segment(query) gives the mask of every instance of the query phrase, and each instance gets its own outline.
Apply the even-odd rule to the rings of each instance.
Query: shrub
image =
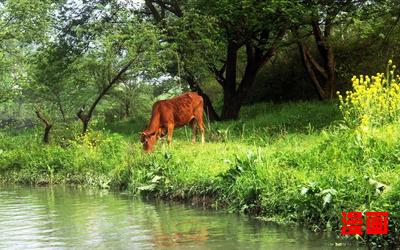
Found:
[[[338,92],[340,104],[340,109],[343,114],[345,122],[352,127],[358,127],[363,130],[367,130],[372,127],[376,127],[395,122],[400,119],[400,76],[395,76],[395,71],[396,67],[390,59],[387,65],[386,74],[382,73],[378,73],[373,77],[360,75],[359,77],[353,76],[352,81],[353,90],[346,92],[346,96],[344,97]]]

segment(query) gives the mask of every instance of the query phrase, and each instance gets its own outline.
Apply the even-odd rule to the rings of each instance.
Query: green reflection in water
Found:
[[[35,188],[15,186],[11,187],[0,187],[0,249],[74,248],[81,249],[211,249],[355,249],[355,245],[346,247],[331,234],[317,235],[304,230],[262,222],[242,216],[230,215],[224,213],[201,209],[178,203],[170,203],[133,199],[126,195],[110,193],[106,191],[92,190],[84,190],[68,187],[55,187]]]

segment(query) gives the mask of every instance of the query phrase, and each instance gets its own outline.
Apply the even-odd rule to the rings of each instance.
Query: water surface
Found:
[[[287,226],[279,226],[272,223],[267,223],[246,217],[202,209],[185,204],[165,202],[147,201],[132,198],[127,195],[113,193],[105,191],[82,190],[69,187],[44,187],[38,188],[9,186],[5,187],[0,187],[0,249],[64,249],[68,248],[79,249],[280,249],[355,249],[355,246],[347,246],[341,242],[332,234],[324,234],[320,235],[304,230]]]

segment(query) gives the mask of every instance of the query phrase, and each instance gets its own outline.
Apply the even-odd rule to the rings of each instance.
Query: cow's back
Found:
[[[189,92],[174,98],[160,101],[159,100],[158,107],[159,111],[161,114],[161,122],[164,127],[169,123],[173,123],[175,127],[179,127],[184,125],[188,123],[194,116],[194,110],[202,106],[203,101],[201,96],[193,92]]]

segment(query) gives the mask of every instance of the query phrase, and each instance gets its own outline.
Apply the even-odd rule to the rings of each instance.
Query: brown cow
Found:
[[[141,140],[144,150],[148,152],[152,151],[153,146],[160,137],[164,136],[167,130],[168,145],[172,140],[173,129],[176,127],[180,127],[190,123],[193,131],[192,136],[193,136],[192,141],[196,142],[197,127],[200,128],[202,135],[202,143],[205,143],[205,136],[203,120],[203,100],[201,96],[194,92],[189,92],[173,98],[165,100],[158,101],[153,105],[151,118],[148,127],[141,133]]]

